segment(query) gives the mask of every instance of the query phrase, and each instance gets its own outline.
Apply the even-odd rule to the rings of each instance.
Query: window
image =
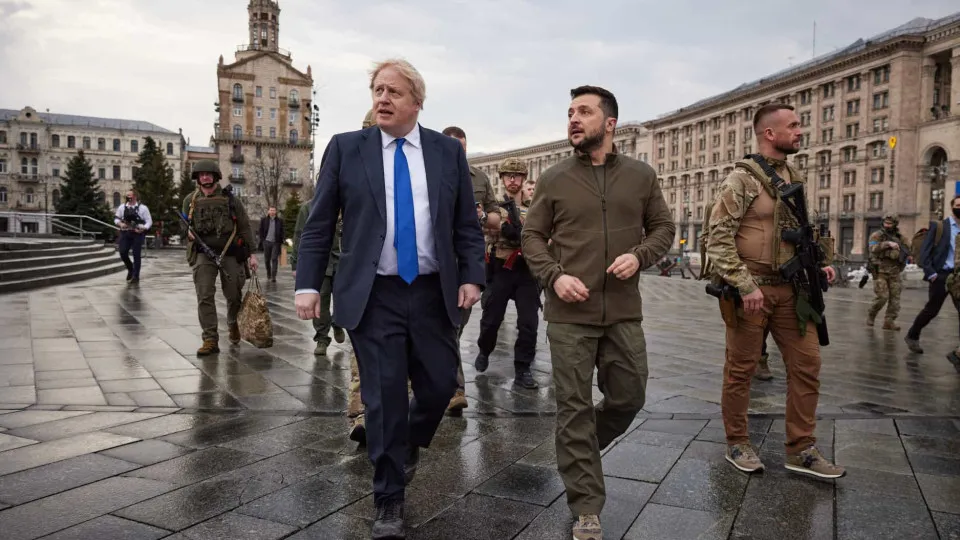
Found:
[[[890,72],[890,68],[889,64],[884,66],[880,67],[873,70],[874,78],[874,85],[884,84],[889,82]]]
[[[58,205],[58,204],[60,200],[60,194],[59,190],[55,189],[52,192],[52,202],[54,206]]]
[[[699,202],[703,201],[703,189],[699,187],[696,191],[696,200]]]
[[[711,162],[714,164],[718,163],[720,158],[720,156],[719,152],[715,152],[712,154],[712,158]]]
[[[821,135],[821,143],[830,143],[833,139],[833,128],[832,128],[822,130]]]
[[[0,186],[0,203],[7,203],[8,201],[8,195],[7,188],[2,186]]]
[[[847,116],[851,116],[858,115],[860,110],[860,99],[855,99],[847,102],[847,113],[846,111]]]
[[[870,192],[870,210],[883,210],[883,192]]]
[[[260,126],[256,126],[255,129],[255,133],[256,137],[262,137],[262,127]]]
[[[886,131],[888,128],[888,117],[883,117],[881,118],[877,118],[873,120],[873,132],[877,132]]]
[[[112,178],[117,180],[120,179],[120,174],[121,170],[120,166],[116,165],[115,164],[112,168]]]
[[[71,148],[76,148],[76,141],[75,136],[68,136],[67,139],[67,147],[73,149]]]
[[[52,147],[55,148],[59,148],[60,146],[60,136],[55,134],[56,135],[52,135],[51,142]]]
[[[90,137],[83,137],[82,141],[82,145],[84,150],[88,150],[91,149],[91,141]]]
[[[853,75],[847,78],[847,91],[850,92],[858,91],[861,86],[861,78],[859,74]]]
[[[676,192],[671,192],[670,195],[670,203],[675,204],[676,202]]]
[[[20,144],[24,146],[28,146],[28,134],[24,132],[20,132]]]
[[[174,155],[174,147],[173,143],[167,143],[166,147],[166,151],[167,155]]]
[[[850,162],[855,160],[857,155],[857,151],[856,147],[845,147],[843,150],[843,162]]]
[[[26,199],[26,203],[29,204],[33,204],[34,202],[34,192],[33,188],[28,187],[25,191]]]
[[[811,122],[811,114],[809,111],[805,111],[800,114],[800,118],[801,126],[804,127],[809,126]]]
[[[859,134],[859,123],[855,123],[846,125],[846,138],[856,138]]]
[[[819,212],[824,213],[829,212],[830,202],[830,197],[826,196],[827,197],[819,197]]]
[[[684,145],[684,153],[690,153],[692,150],[692,141],[686,141]]]
[[[289,180],[292,184],[297,182],[297,169],[293,168],[289,168]]]
[[[277,117],[277,109],[275,108],[271,108],[270,111],[270,118],[271,120],[275,120]]]
[[[137,167],[132,167],[132,178],[135,183],[138,179],[140,169]]]
[[[106,142],[104,138],[98,138],[98,150],[103,151],[105,151],[106,147]]]
[[[835,86],[833,82],[822,85],[823,98],[827,99],[834,97],[835,93]]]
[[[255,116],[257,119],[261,119],[262,117],[262,107],[257,106],[255,109]]]
[[[671,155],[674,156],[678,155],[679,151],[679,147],[677,143],[676,142],[671,145]]]
[[[703,218],[703,208],[702,206],[698,206],[697,209],[697,218],[698,220],[702,220]]]
[[[690,158],[685,158],[684,161],[684,168],[688,168],[691,166],[691,162]]]
[[[727,155],[726,157],[727,161],[732,161],[735,159],[734,156],[734,150],[729,150],[727,151]]]
[[[834,118],[834,105],[823,107],[822,112],[822,120],[825,122],[832,121]]]
[[[843,196],[843,212],[850,212],[854,211],[855,203],[855,194],[847,194]]]
[[[748,155],[752,153],[752,145],[745,145],[743,150],[743,154]]]
[[[234,107],[233,110],[233,116],[236,117],[241,117],[242,115],[242,108],[240,107]]]
[[[288,101],[294,104],[298,104],[299,100],[299,94],[297,90],[296,89],[292,89],[289,93],[289,97]]]
[[[812,103],[812,94],[810,89],[799,92],[799,96],[800,104],[805,105]]]
[[[271,127],[269,133],[269,137],[272,139],[276,138],[276,129],[275,127]]]
[[[720,141],[721,139],[719,134],[714,134],[712,138],[712,147],[716,147],[720,145]]]
[[[255,89],[255,96],[258,98],[262,97],[262,87],[260,86],[256,86]]]
[[[116,208],[120,206],[121,204],[121,196],[119,192],[114,192],[113,195],[113,206]]]
[[[856,182],[856,171],[846,171],[842,174],[844,175],[843,185],[846,187],[855,186]]]
[[[718,117],[713,119],[713,129],[720,129],[721,127],[721,118]]]
[[[234,125],[233,128],[233,138],[237,139],[242,138],[242,129],[240,125]]]
[[[130,143],[130,151],[134,153],[140,152],[139,151],[138,140],[131,140]]]
[[[0,173],[6,173],[7,171],[6,159],[0,159]]]
[[[873,109],[880,109],[885,108],[889,106],[889,92],[885,91],[880,93],[874,94],[873,99]]]
[[[237,179],[242,178],[242,174],[241,167],[238,165],[234,165],[232,168],[231,178],[233,179]]]
[[[727,132],[727,144],[736,144],[736,137],[734,129]]]
[[[802,146],[805,147],[809,147],[810,145],[810,134],[811,133],[807,132],[803,134],[802,139]]]
[[[876,142],[871,145],[871,151],[872,157],[877,158],[882,158],[886,156],[886,143],[881,141],[882,142]]]
[[[291,130],[289,135],[291,144],[292,143],[297,143],[298,139],[298,134],[297,130]]]
[[[826,189],[830,188],[831,180],[831,176],[829,172],[828,173],[820,174],[819,179],[819,187],[822,189]]]
[[[121,143],[120,139],[113,139],[113,151],[118,152],[122,151],[121,150]]]
[[[52,176],[54,179],[58,179],[60,176],[60,169],[58,168],[53,168],[52,171]]]
[[[236,101],[243,101],[243,90],[241,84],[238,83],[233,85],[233,99]]]
[[[29,167],[29,163],[28,159],[25,157],[21,159],[21,174],[23,175],[27,175],[28,173]]]
[[[744,128],[743,134],[743,138],[745,141],[750,139],[753,128],[749,126]]]
[[[7,142],[7,135],[6,131],[0,131],[0,144],[6,144]]]
[[[37,177],[35,176],[37,176],[39,172],[38,167],[38,162],[37,158],[32,158],[30,162],[30,166],[31,176]]]
[[[702,167],[703,166],[705,165],[705,157],[704,155],[700,155],[699,157],[698,155],[698,166]]]
[[[700,137],[698,141],[698,150],[703,151],[706,149],[706,138],[704,137]]]
[[[884,181],[884,168],[882,167],[871,168],[871,177],[870,184],[882,184]]]
[[[664,165],[663,163],[659,163],[657,167],[658,171],[658,173],[663,173],[664,171]]]
[[[98,169],[98,179],[106,179],[106,169],[102,167]]]
[[[271,87],[269,90],[269,97],[272,99],[276,99],[277,95],[277,92],[275,87]]]
[[[829,165],[831,161],[831,151],[823,151],[818,154],[819,162],[820,166]]]

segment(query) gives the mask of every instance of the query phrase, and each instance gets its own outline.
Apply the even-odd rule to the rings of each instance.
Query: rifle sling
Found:
[[[761,154],[751,154],[746,156],[756,162],[768,177],[774,187],[782,194],[788,185],[769,163],[765,159]],[[786,199],[780,198],[798,221],[802,223],[806,220],[806,216],[801,217],[799,209],[790,201]]]

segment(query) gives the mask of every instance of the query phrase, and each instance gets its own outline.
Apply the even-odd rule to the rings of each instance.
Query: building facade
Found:
[[[471,155],[468,161],[488,175],[499,197],[503,195],[503,186],[498,177],[498,166],[507,157],[516,157],[526,161],[529,171],[528,180],[535,181],[547,168],[572,155],[573,151],[567,138],[555,141],[497,153]],[[637,123],[626,123],[615,128],[614,142],[619,152],[642,161],[649,162],[651,149],[651,140],[646,128]]]
[[[279,6],[275,0],[250,0],[248,7],[249,23],[249,44],[239,46],[233,63],[225,64],[221,55],[217,69],[219,121],[215,125],[212,143],[224,176],[223,185],[233,184],[236,192],[240,194],[252,216],[264,215],[269,204],[281,205],[292,191],[299,190],[309,181],[310,159],[313,148],[310,119],[313,81],[310,66],[305,73],[293,67],[291,53],[279,48]]]
[[[175,179],[180,177],[183,146],[182,135],[148,122],[38,112],[29,106],[19,110],[0,109],[0,232],[46,233],[48,221],[42,217],[42,213],[54,213],[60,194],[60,178],[66,174],[67,164],[81,149],[89,161],[104,193],[104,202],[115,207],[121,204],[123,193],[131,187],[137,159],[147,137],[152,138],[165,155],[169,166],[174,169]]]
[[[775,100],[795,106],[804,131],[801,151],[790,159],[806,175],[808,206],[819,225],[827,226],[841,254],[853,260],[864,260],[868,235],[881,226],[882,216],[889,211],[899,213],[901,230],[908,235],[946,213],[960,178],[960,13],[937,20],[919,18],[866,40],[859,40],[847,47],[643,123],[652,132],[652,161],[678,226],[677,244],[696,249],[706,207],[714,200],[718,184],[732,169],[736,160],[757,150],[751,119],[758,107]]]

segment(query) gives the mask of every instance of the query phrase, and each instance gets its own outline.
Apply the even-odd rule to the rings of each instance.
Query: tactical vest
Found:
[[[516,242],[508,240],[498,233],[494,242],[494,256],[499,259],[508,259],[515,251],[519,250],[521,246],[520,242]],[[525,220],[529,207],[522,205],[516,205],[521,219],[521,225]],[[500,207],[501,223],[505,222],[508,218],[508,212],[504,209]]]
[[[749,174],[760,183],[762,189],[759,197],[751,203],[746,212],[738,235],[738,251],[746,262],[745,254],[741,249],[740,235],[744,228],[744,223],[751,214],[751,207],[765,199],[771,203],[771,215],[761,216],[767,220],[765,224],[755,223],[751,224],[765,231],[761,241],[765,245],[745,249],[761,250],[764,255],[760,256],[757,261],[765,269],[762,274],[771,274],[779,271],[780,266],[792,258],[795,254],[795,245],[782,240],[782,230],[795,228],[800,224],[781,200],[779,190],[773,186],[772,182],[756,162],[750,159],[736,161],[735,168],[745,169]],[[803,183],[802,177],[788,164],[784,164],[790,183]],[[752,217],[757,218],[761,217],[754,211]],[[754,273],[754,268],[749,269]],[[757,273],[761,273],[759,267]]]
[[[906,265],[906,261],[900,262],[901,254],[899,249],[884,248],[879,254],[874,254],[871,248],[869,252],[869,264],[874,267],[875,271],[883,273],[898,273],[902,272]],[[879,242],[891,241],[903,245],[905,241],[899,233],[890,233],[881,228]]]
[[[140,205],[139,202],[136,206],[132,207],[124,205],[123,220],[128,223],[141,224],[145,221],[140,217],[139,212]]]
[[[232,210],[232,204],[229,196],[219,191],[210,196],[201,196],[199,190],[192,197],[189,217],[194,229],[201,239],[212,249],[219,252],[225,250],[235,237],[236,225]]]

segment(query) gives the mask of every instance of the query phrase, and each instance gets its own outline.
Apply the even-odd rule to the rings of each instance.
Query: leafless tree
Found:
[[[264,206],[264,210],[272,206],[279,208],[282,202],[283,187],[285,179],[289,176],[289,161],[286,148],[279,146],[273,146],[262,149],[260,157],[256,159],[252,165],[255,186],[262,197],[260,201]]]

